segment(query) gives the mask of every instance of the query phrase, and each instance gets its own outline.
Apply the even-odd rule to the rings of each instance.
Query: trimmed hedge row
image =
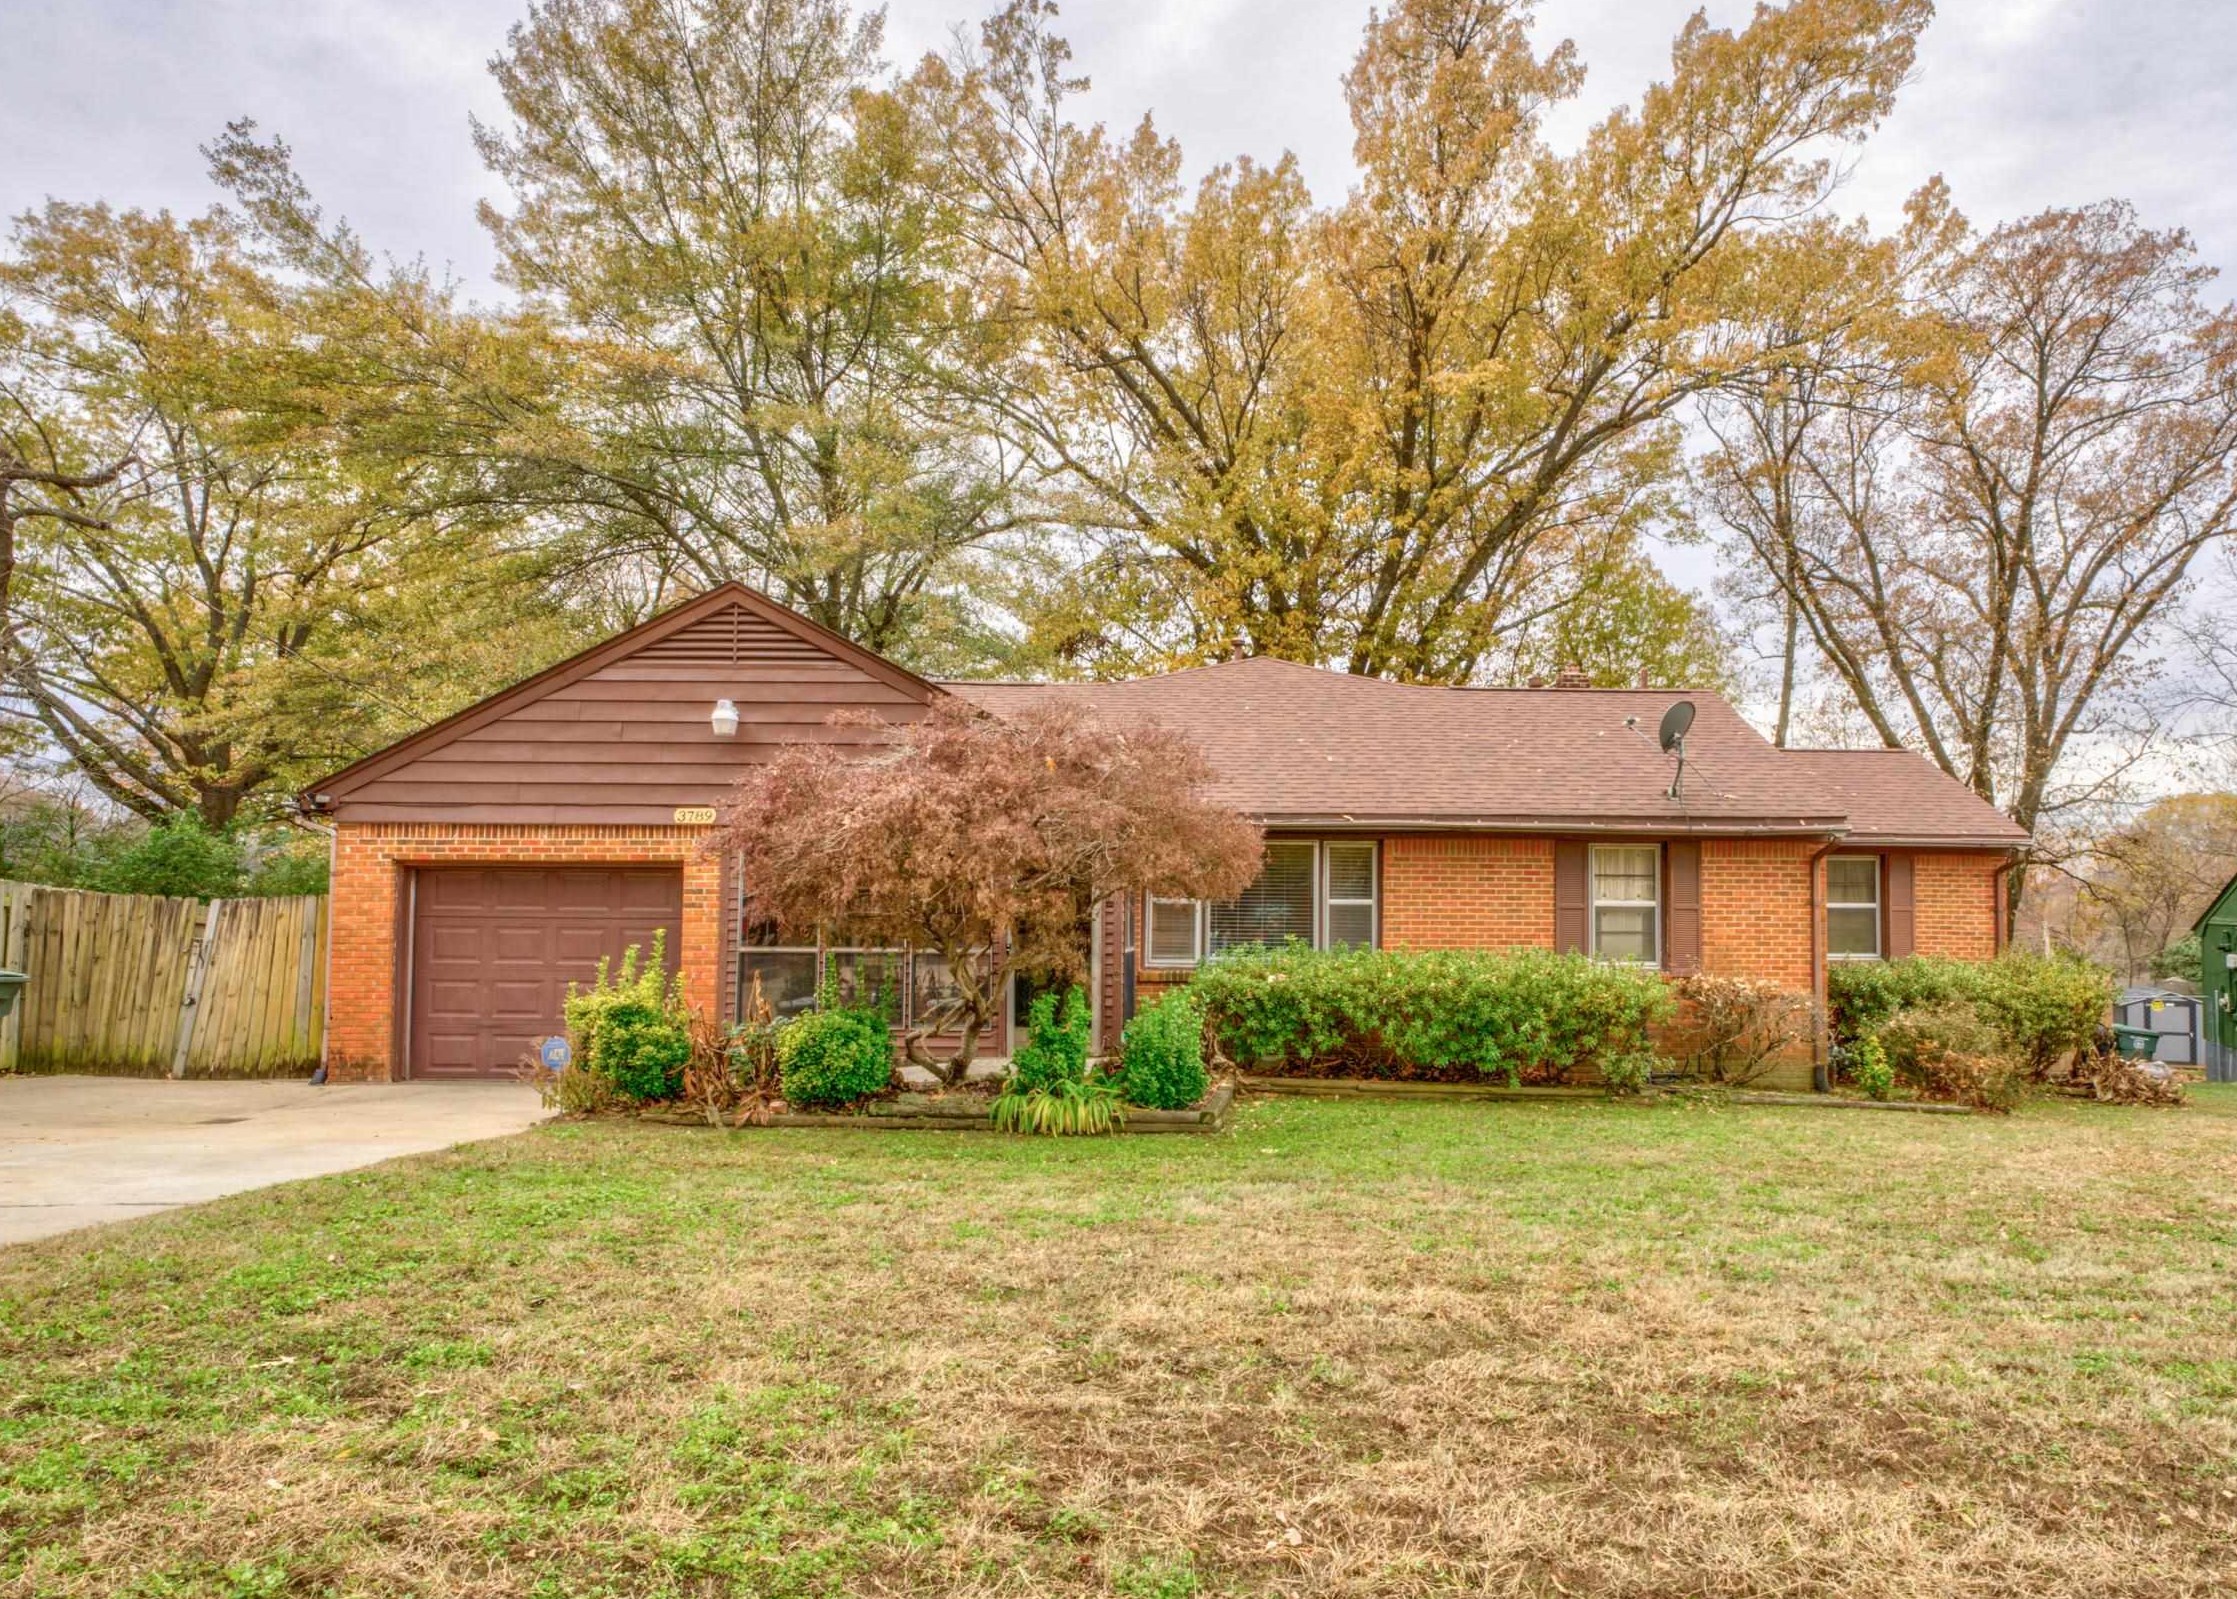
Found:
[[[1971,1010],[1996,1043],[2039,1081],[2067,1054],[2088,1044],[2113,1002],[2115,990],[2110,972],[2073,955],[2044,956],[2010,952],[1986,962],[1966,962],[1943,957],[1913,956],[1891,962],[1835,963],[1827,975],[1831,1017],[1836,1040],[1845,1047],[1880,1033],[1899,1015]]]
[[[1651,970],[1544,951],[1401,951],[1362,949],[1323,951],[1292,945],[1227,954],[1198,973],[1190,988],[1224,1054],[1247,1067],[1279,1062],[1283,1071],[1388,1077],[1465,1076],[1559,1080],[1606,1059],[1648,1051],[1650,1028],[1672,1016],[1676,1005],[1661,977]]]

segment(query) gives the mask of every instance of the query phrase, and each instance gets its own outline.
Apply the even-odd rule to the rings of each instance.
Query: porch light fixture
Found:
[[[715,701],[710,720],[712,730],[716,737],[730,738],[736,735],[739,727],[739,714],[733,700],[722,698]]]

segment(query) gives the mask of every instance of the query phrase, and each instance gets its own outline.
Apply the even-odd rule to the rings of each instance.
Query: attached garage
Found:
[[[650,954],[656,934],[664,934],[668,968],[676,969],[682,942],[683,883],[680,868],[488,866],[415,868],[411,882],[407,1036],[402,1075],[413,1078],[503,1077],[512,1075],[539,1040],[561,1031],[561,1005],[570,983],[588,983],[603,959],[617,963],[631,944]]]

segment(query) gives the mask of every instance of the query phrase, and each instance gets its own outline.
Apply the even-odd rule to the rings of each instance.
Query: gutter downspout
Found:
[[[1840,843],[1840,839],[1829,839],[1811,857],[1809,863],[1810,937],[1813,996],[1816,1002],[1813,1024],[1813,1091],[1829,1094],[1832,1086],[1828,1043],[1830,1034],[1825,925],[1825,901],[1822,868],[1827,858]]]

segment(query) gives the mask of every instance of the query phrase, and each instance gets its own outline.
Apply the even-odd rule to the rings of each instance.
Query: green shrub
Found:
[[[2195,930],[2169,944],[2150,958],[2149,971],[2153,980],[2181,979],[2196,985],[2203,982],[2201,937]]]
[[[782,1025],[776,1039],[776,1066],[783,1099],[796,1106],[827,1108],[850,1106],[890,1086],[895,1071],[893,1037],[881,995],[870,996],[869,1004],[842,1005],[835,984],[828,979],[818,995],[817,1008]]]
[[[2007,954],[1979,968],[1980,981],[1973,1001],[1983,1020],[1995,1031],[2005,1051],[2021,1062],[2033,1078],[2041,1082],[2061,1059],[2087,1046],[2113,1004],[2115,993],[2111,972],[2076,956]]]
[[[1895,1079],[1885,1046],[1877,1034],[1867,1034],[1854,1042],[1846,1051],[1846,1064],[1859,1089],[1870,1099],[1884,1101],[1891,1097]]]
[[[1203,1053],[1203,1017],[1194,996],[1184,990],[1167,996],[1139,1012],[1124,1028],[1121,1043],[1121,1088],[1127,1103],[1155,1109],[1182,1109],[1201,1101],[1210,1084]]]
[[[1051,1090],[1065,1084],[1076,1084],[1086,1080],[1091,1024],[1091,1011],[1079,987],[1067,986],[1061,994],[1051,991],[1036,995],[1028,1009],[1028,1037],[1014,1052],[1006,1091],[1018,1093]]]
[[[1828,963],[1827,982],[1830,1021],[1836,1040],[1844,1044],[1877,1030],[1901,1010],[1944,1005],[1973,998],[1979,988],[1981,964],[1934,956],[1911,956],[1891,961],[1843,961]]]
[[[1222,1051],[1245,1065],[1278,1060],[1286,1069],[1368,1076],[1490,1076],[1518,1082],[1524,1073],[1558,1079],[1613,1056],[1647,1050],[1649,1028],[1675,1011],[1665,983],[1651,970],[1542,951],[1487,952],[1352,949],[1318,951],[1294,944],[1278,949],[1248,949],[1223,956],[1200,971],[1190,986]]]
[[[229,833],[209,830],[196,814],[183,812],[155,825],[102,861],[88,876],[85,886],[100,892],[210,898],[234,895],[240,886],[243,856],[238,841]]]
[[[1657,1069],[1664,1063],[1654,1053],[1641,1051],[1606,1056],[1599,1064],[1600,1081],[1612,1095],[1638,1095],[1645,1091]]]
[[[577,1064],[608,1083],[621,1097],[639,1102],[674,1098],[691,1052],[690,1014],[683,998],[680,975],[672,984],[665,974],[665,929],[654,933],[649,960],[640,960],[640,946],[628,946],[617,971],[602,959],[591,987],[581,990],[571,984],[562,1007]]]

